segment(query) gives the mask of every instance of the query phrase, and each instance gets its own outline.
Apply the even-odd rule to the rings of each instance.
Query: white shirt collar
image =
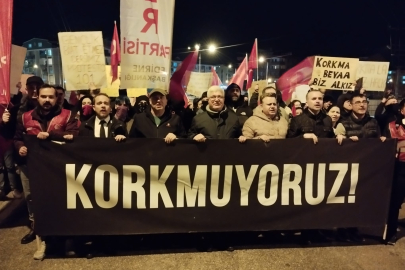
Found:
[[[100,123],[101,119],[99,119],[96,115],[95,120],[95,125],[100,125]],[[109,121],[110,123],[110,116],[108,116],[108,117],[104,119],[108,125]]]

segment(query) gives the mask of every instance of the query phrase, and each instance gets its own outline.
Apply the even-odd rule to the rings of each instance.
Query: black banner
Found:
[[[244,145],[235,140],[209,140],[205,143],[197,143],[191,140],[178,140],[170,146],[159,139],[130,139],[122,143],[107,139],[77,138],[72,142],[64,144],[38,140],[34,137],[27,137],[29,175],[33,200],[36,230],[41,235],[101,235],[232,231],[311,229],[324,229],[336,227],[360,227],[385,225],[395,161],[395,140],[388,140],[384,143],[376,139],[363,139],[358,142],[345,141],[340,147],[335,139],[321,139],[317,145],[307,139],[273,140],[266,144],[259,140],[248,140]]]

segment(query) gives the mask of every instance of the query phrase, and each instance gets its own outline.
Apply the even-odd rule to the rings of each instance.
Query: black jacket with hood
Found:
[[[242,93],[239,98],[236,102],[233,101],[231,96],[228,96],[228,93],[231,89],[238,88],[240,92],[241,93],[241,90],[238,84],[233,83],[229,85],[225,91],[225,104],[229,110],[233,110],[239,118],[240,126],[243,126],[246,120],[253,115],[253,111],[251,107],[248,106],[247,102],[244,101],[244,97]]]

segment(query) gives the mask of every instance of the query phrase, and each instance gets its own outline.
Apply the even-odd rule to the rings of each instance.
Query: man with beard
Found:
[[[40,140],[72,140],[78,133],[77,121],[69,110],[62,109],[57,103],[57,96],[55,88],[44,83],[38,90],[37,94],[38,104],[34,109],[24,113],[18,119],[18,123],[14,139],[14,144],[16,149],[21,157],[25,158],[29,150],[24,144],[23,134],[34,135]],[[32,240],[35,235],[33,231],[34,226],[33,223],[34,219],[31,206],[32,202],[26,165],[23,165],[21,170],[25,177],[22,177],[22,181],[24,192],[28,205],[30,216],[32,222],[31,227],[32,231],[25,237],[30,239],[22,239],[22,243],[26,244],[28,240]],[[38,249],[34,255],[34,259],[44,259],[46,244],[39,238],[37,238],[39,242]]]
[[[176,114],[168,109],[167,104],[168,102],[167,97],[167,93],[164,89],[154,88],[149,95],[149,99],[150,107],[146,107],[145,113],[137,114],[134,117],[134,122],[130,132],[129,137],[134,138],[159,138],[164,139],[166,143],[172,143],[177,138],[184,137],[185,133],[181,118]]]
[[[126,124],[122,122],[114,117],[110,117],[111,111],[111,105],[109,96],[103,93],[99,93],[94,97],[93,102],[93,108],[95,115],[80,125],[79,136],[84,136],[96,138],[114,138],[117,142],[125,140],[127,136]]]
[[[241,95],[241,90],[238,84],[233,83],[229,85],[225,91],[225,105],[226,105],[228,109],[232,110],[235,112],[239,119],[240,125],[243,126],[246,120],[253,115],[253,111],[252,110],[244,100],[244,96]]]

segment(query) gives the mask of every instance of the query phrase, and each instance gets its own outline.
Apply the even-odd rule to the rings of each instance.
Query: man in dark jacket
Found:
[[[18,118],[20,118],[21,117],[23,113],[33,110],[37,105],[38,93],[39,89],[44,83],[42,79],[37,76],[33,76],[28,78],[26,84],[27,96],[26,96],[22,98],[20,107],[18,113]]]
[[[185,136],[184,128],[181,120],[179,116],[173,112],[173,114],[167,107],[167,92],[164,90],[156,88],[151,91],[149,100],[150,106],[146,109],[144,113],[134,115],[134,121],[129,136],[132,138],[160,138],[164,139],[166,143],[172,143],[176,138],[180,138]]]
[[[55,88],[57,92],[57,103],[64,109],[68,110],[72,110],[74,107],[73,105],[69,104],[69,103],[65,98],[65,91],[66,91],[63,87],[59,86],[55,86]]]
[[[341,120],[337,126],[335,131],[340,145],[344,138],[349,138],[353,141],[357,141],[361,138],[380,138],[381,134],[379,126],[377,120],[371,117],[367,114],[368,102],[365,96],[361,94],[354,94],[351,98],[352,111],[351,116]],[[383,136],[382,138],[383,142],[385,139]]]
[[[398,101],[394,95],[385,95],[381,102],[377,107],[375,113],[375,118],[379,124],[379,125],[381,132],[384,136],[390,133],[389,130],[388,125],[392,122],[397,120],[397,117],[401,118],[399,111],[399,108]]]
[[[342,144],[344,138],[349,138],[353,141],[357,141],[361,138],[380,138],[384,142],[386,138],[381,136],[380,128],[376,119],[370,117],[367,113],[368,106],[368,102],[365,95],[358,93],[354,93],[350,100],[352,108],[352,112],[350,116],[341,120],[337,126],[335,132],[337,136],[338,143]],[[357,228],[349,228],[345,229],[338,229],[339,238],[344,241],[364,242],[364,238],[360,235]]]
[[[315,144],[318,142],[318,138],[333,138],[335,137],[332,126],[332,122],[331,118],[322,111],[323,107],[323,94],[318,90],[310,90],[307,95],[307,107],[302,114],[295,117],[291,120],[290,127],[287,136],[289,138],[294,138],[298,137],[310,139],[314,139],[313,140]]]
[[[233,111],[228,109],[224,104],[224,90],[217,86],[213,86],[208,89],[207,95],[208,97],[208,105],[205,112],[199,114],[194,117],[189,133],[188,137],[199,142],[203,142],[207,139],[224,139],[239,138],[241,135],[241,128],[238,117]]]
[[[98,93],[94,98],[93,103],[93,107],[95,115],[80,125],[79,136],[84,136],[98,138],[113,138],[117,141],[122,141],[126,139],[127,135],[126,125],[122,122],[113,117],[110,116],[111,110],[110,98],[105,93]]]
[[[241,90],[238,84],[233,83],[229,85],[225,91],[225,104],[229,110],[233,110],[239,118],[240,124],[243,127],[244,124],[247,119],[253,115],[253,111],[244,100],[244,96],[242,95],[241,94]]]
[[[30,135],[34,135],[40,140],[72,140],[78,133],[77,121],[70,111],[62,109],[57,103],[57,96],[56,91],[51,85],[43,84],[38,90],[38,105],[32,110],[24,113],[18,118],[18,122],[14,139],[14,144],[16,149],[21,157],[25,158],[29,150],[24,143],[24,134]],[[21,178],[30,216],[30,219],[33,223],[32,202],[30,192],[29,178],[27,172],[27,166],[25,165],[25,161],[22,161],[21,170]],[[32,222],[30,233],[25,236],[21,241],[22,244],[27,244],[35,239],[34,227]],[[45,242],[40,241],[39,247],[34,256],[35,259],[41,259],[45,254]]]

